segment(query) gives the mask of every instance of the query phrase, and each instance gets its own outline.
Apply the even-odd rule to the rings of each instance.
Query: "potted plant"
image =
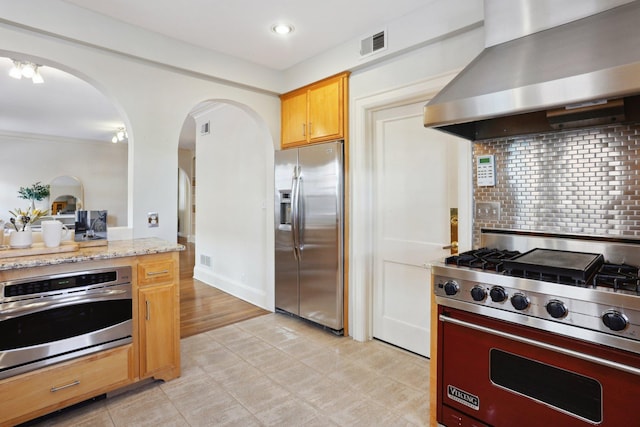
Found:
[[[10,241],[10,246],[14,248],[29,248],[33,243],[31,225],[48,214],[48,210],[33,209],[30,207],[25,210],[17,209],[8,212],[12,215],[10,221],[15,230],[11,230]]]
[[[33,212],[35,209],[35,201],[42,201],[46,197],[50,195],[50,185],[42,185],[40,181],[39,181],[29,187],[22,187],[18,190],[19,198],[25,199],[31,201],[31,206],[30,208]]]

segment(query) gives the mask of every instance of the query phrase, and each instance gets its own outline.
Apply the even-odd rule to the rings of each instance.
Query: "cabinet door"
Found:
[[[309,115],[308,129],[309,141],[315,142],[340,138],[344,135],[343,128],[343,78],[338,78],[323,82],[310,88],[308,95]]]
[[[281,100],[281,111],[282,117],[281,121],[282,133],[282,147],[304,143],[307,141],[307,96],[306,90],[285,96]]]
[[[167,284],[169,285],[153,286],[140,289],[139,293],[140,333],[140,378],[150,376],[159,370],[176,368],[178,361],[176,357],[177,352],[176,345],[177,332],[176,328],[179,323],[175,320],[177,299],[175,293],[176,284]]]

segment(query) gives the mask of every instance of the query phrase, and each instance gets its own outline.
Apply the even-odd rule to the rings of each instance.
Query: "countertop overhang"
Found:
[[[174,243],[158,238],[140,238],[140,239],[109,241],[107,245],[81,248],[77,251],[43,255],[23,256],[18,257],[6,258],[0,260],[0,271],[46,266],[70,263],[76,263],[97,260],[103,260],[143,255],[147,255],[168,252],[181,251],[185,249],[184,245]]]

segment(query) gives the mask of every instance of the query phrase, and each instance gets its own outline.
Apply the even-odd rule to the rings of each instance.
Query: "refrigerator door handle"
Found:
[[[304,249],[304,233],[306,225],[304,222],[305,217],[304,206],[301,195],[303,191],[303,178],[301,174],[298,174],[298,181],[297,190],[298,194],[297,197],[298,201],[297,214],[297,225],[298,229],[297,234],[297,239],[298,255],[301,260],[302,257],[302,252]]]
[[[299,186],[298,167],[296,166],[294,170],[292,181],[292,191],[291,222],[293,245],[294,258],[299,261],[298,231],[299,223],[299,217],[298,219],[299,211],[299,207],[298,203],[299,197]]]

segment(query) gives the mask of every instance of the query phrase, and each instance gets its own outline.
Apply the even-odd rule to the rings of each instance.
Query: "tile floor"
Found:
[[[316,426],[419,426],[428,424],[428,390],[429,360],[377,341],[359,343],[350,338],[338,337],[302,321],[280,314],[269,314],[190,337],[182,340],[182,377],[166,383],[158,381],[31,424],[39,426]]]

